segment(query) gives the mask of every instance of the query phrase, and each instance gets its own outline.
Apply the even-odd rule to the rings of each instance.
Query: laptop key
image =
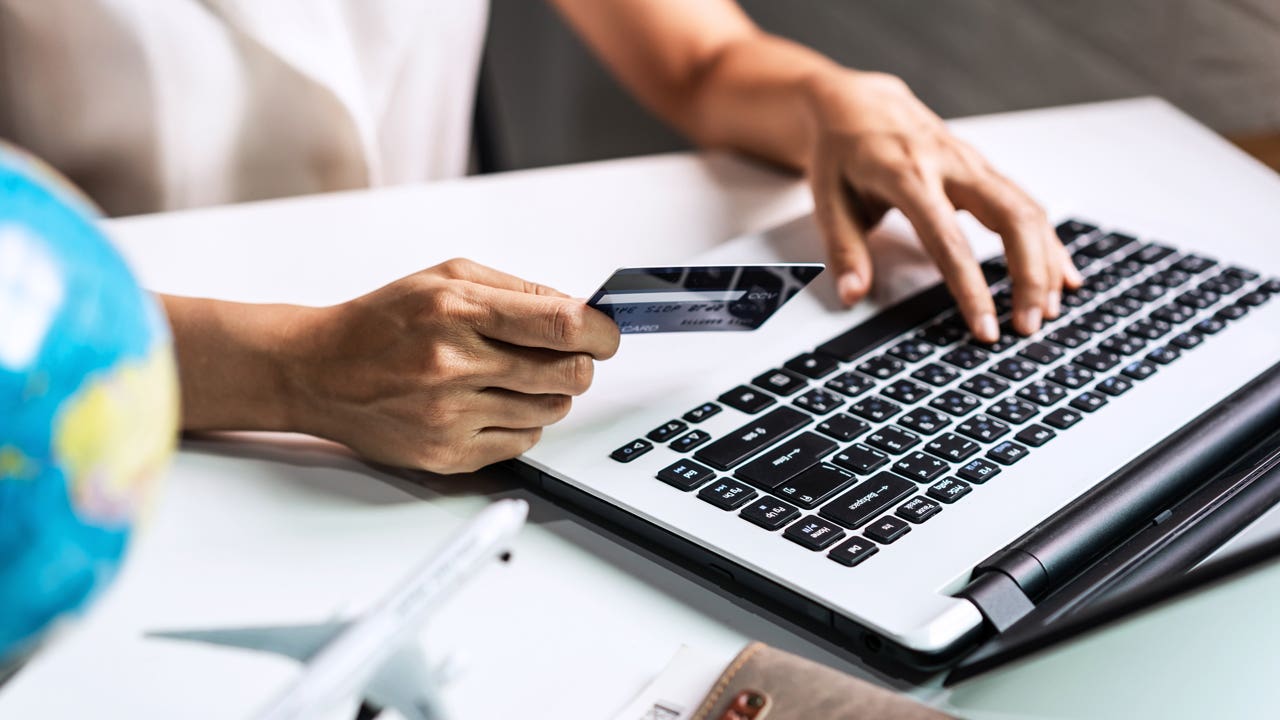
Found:
[[[961,478],[980,485],[988,480],[1001,472],[1001,468],[987,460],[979,458],[975,458],[962,467],[957,471],[957,475]]]
[[[745,504],[758,495],[757,491],[742,483],[733,479],[723,478],[712,482],[697,493],[699,498],[723,510],[734,510]]]
[[[1050,364],[1062,356],[1063,352],[1059,347],[1043,342],[1032,342],[1018,351],[1018,354],[1042,365]]]
[[[751,501],[738,515],[744,519],[754,524],[771,531],[777,530],[799,516],[800,510],[795,506],[769,496]]]
[[[1175,250],[1169,247],[1155,243],[1148,243],[1127,257],[1127,258],[1147,265],[1154,264],[1174,254]]]
[[[982,443],[991,442],[1008,433],[1011,429],[1009,425],[984,414],[980,414],[966,420],[956,428],[959,432]]]
[[[1026,445],[1033,447],[1039,447],[1056,437],[1056,433],[1051,429],[1042,425],[1037,424],[1033,424],[1021,430],[1015,437],[1016,440]]]
[[[1010,388],[1010,384],[1004,380],[986,374],[980,373],[964,381],[960,386],[964,390],[984,399],[992,399]]]
[[[1083,255],[1094,258],[1102,258],[1126,246],[1136,242],[1136,238],[1122,233],[1113,232],[1107,234],[1097,241],[1082,248],[1078,252]]]
[[[688,427],[686,423],[680,420],[671,420],[647,433],[646,438],[659,443],[665,442]]]
[[[821,464],[810,468],[789,481],[776,488],[776,493],[781,496],[805,509],[812,509],[855,481],[855,476],[848,471],[826,464]]]
[[[820,389],[813,389],[796,398],[793,402],[796,406],[818,415],[824,415],[833,411],[840,407],[844,401],[838,396],[826,390]]]
[[[926,495],[949,505],[972,491],[972,485],[955,478],[948,477],[938,481],[928,488]]]
[[[877,396],[873,396],[862,400],[851,405],[850,409],[853,413],[873,422],[881,422],[897,414],[902,410],[901,406]]]
[[[889,461],[889,455],[860,443],[856,443],[850,447],[832,457],[831,462],[859,474],[868,474],[886,465]]]
[[[1126,378],[1119,376],[1107,377],[1095,386],[1101,392],[1114,397],[1121,395],[1132,388],[1132,382]]]
[[[1209,317],[1197,323],[1192,327],[1195,331],[1204,335],[1211,335],[1216,334],[1225,328],[1225,323],[1221,320],[1215,317]]]
[[[825,384],[826,388],[850,397],[854,397],[861,394],[872,387],[874,383],[869,377],[853,371],[847,371],[831,379]]]
[[[988,457],[1003,465],[1011,465],[1023,459],[1028,453],[1028,449],[1024,446],[1018,444],[1011,441],[1004,441],[999,444],[988,451],[987,456]]]
[[[717,414],[721,411],[721,407],[714,403],[709,402],[692,409],[681,417],[686,421],[693,423],[699,423]]]
[[[1192,274],[1198,274],[1211,268],[1218,263],[1214,260],[1201,256],[1190,254],[1185,256],[1175,263],[1174,267],[1181,271]]]
[[[1240,279],[1244,281],[1252,281],[1256,280],[1260,277],[1257,272],[1237,266],[1231,266],[1225,269],[1223,273]]]
[[[953,350],[942,356],[942,360],[946,362],[966,370],[973,369],[987,360],[989,355],[986,351],[971,345],[964,345]]]
[[[1172,302],[1152,312],[1150,317],[1159,320],[1166,322],[1172,325],[1179,324],[1188,320],[1192,317],[1192,310]]]
[[[1238,303],[1250,307],[1256,307],[1265,303],[1270,299],[1270,295],[1263,292],[1254,291],[1244,294],[1239,298]]]
[[[782,396],[790,395],[807,386],[805,378],[795,373],[785,370],[772,370],[759,375],[750,382],[756,386]]]
[[[813,379],[819,379],[835,371],[839,366],[838,362],[829,356],[810,353],[805,353],[789,360],[784,364],[784,368]]]
[[[822,458],[836,449],[836,443],[829,439],[809,432],[805,432],[786,440],[770,449],[755,459],[741,466],[735,473],[736,477],[764,490],[772,490],[810,467],[817,465]]]
[[[950,345],[964,338],[968,334],[964,321],[953,315],[947,319],[935,323],[922,330],[921,338],[939,347]]]
[[[1059,328],[1047,334],[1046,339],[1069,349],[1077,348],[1089,340],[1090,336],[1088,332],[1082,330],[1078,327],[1073,325],[1063,327]]]
[[[878,546],[870,541],[858,536],[855,536],[828,553],[829,558],[843,565],[854,567],[878,552]]]
[[[884,380],[896,375],[904,369],[905,365],[897,358],[887,355],[880,355],[864,362],[857,367],[859,371],[874,378]]]
[[[1073,324],[1081,330],[1091,334],[1102,332],[1109,329],[1115,325],[1119,320],[1115,315],[1098,310],[1094,310],[1081,315]]]
[[[783,533],[784,537],[812,551],[821,551],[842,539],[847,533],[838,526],[821,518],[813,516],[806,516],[789,526]]]
[[[1156,372],[1156,367],[1151,363],[1144,360],[1137,360],[1130,363],[1123,368],[1121,372],[1126,376],[1135,380],[1144,380],[1152,375]]]
[[[832,416],[819,424],[815,430],[838,441],[848,442],[868,431],[871,426],[866,421],[841,413]]]
[[[1247,306],[1243,306],[1236,304],[1232,304],[1224,307],[1215,313],[1214,317],[1222,321],[1236,320],[1247,314],[1248,310]]]
[[[1056,368],[1044,377],[1068,389],[1078,389],[1084,386],[1094,378],[1094,373],[1086,368],[1071,364],[1065,364]]]
[[[1183,350],[1188,350],[1199,346],[1203,341],[1203,337],[1199,333],[1192,331],[1181,333],[1171,338],[1170,342]]]
[[[657,478],[679,489],[687,492],[714,478],[715,474],[711,469],[690,460],[680,460],[658,471]]]
[[[945,285],[938,284],[883,310],[857,326],[820,346],[817,351],[846,362],[854,361],[867,352],[899,336],[904,328],[914,327],[931,319],[955,304]]]
[[[1042,380],[1036,380],[1020,389],[1017,393],[1018,397],[1032,402],[1038,405],[1047,407],[1056,403],[1065,397],[1066,391],[1058,384]]]
[[[1099,344],[1098,349],[1121,355],[1133,355],[1143,350],[1146,346],[1146,339],[1138,335],[1134,335],[1126,332],[1113,335],[1105,339]]]
[[[746,413],[755,414],[775,403],[775,399],[766,393],[744,385],[741,385],[717,397],[720,402]]]
[[[951,422],[949,418],[933,410],[926,408],[916,408],[898,419],[898,423],[907,428],[925,435],[930,435],[940,430]]]
[[[611,453],[610,457],[616,461],[624,463],[628,463],[644,454],[648,452],[654,447],[652,443],[643,439],[637,439],[618,448]]]
[[[971,395],[953,390],[948,390],[929,402],[930,406],[954,416],[961,417],[977,409],[980,403],[978,399]]]
[[[1154,274],[1147,279],[1151,282],[1156,282],[1170,288],[1175,288],[1184,284],[1190,280],[1191,275],[1175,267],[1171,267]]]
[[[893,425],[888,425],[868,436],[865,441],[872,446],[893,454],[902,454],[922,441],[920,435]]]
[[[893,516],[883,516],[867,527],[864,533],[867,537],[881,544],[889,544],[895,541],[910,531],[909,525],[900,518]]]
[[[896,503],[917,491],[915,483],[887,472],[881,472],[855,485],[821,508],[818,514],[847,528],[857,529]]]
[[[1095,372],[1104,372],[1118,365],[1120,361],[1120,356],[1115,353],[1094,349],[1083,351],[1071,361]]]
[[[1044,423],[1058,429],[1067,429],[1080,421],[1083,417],[1079,411],[1064,407],[1055,410],[1044,417]]]
[[[942,510],[941,505],[936,501],[923,496],[915,496],[897,508],[895,514],[899,517],[915,524],[921,524]]]
[[[679,452],[687,452],[696,448],[709,441],[711,437],[710,434],[704,431],[695,429],[678,438],[670,443],[669,447],[673,450]]]
[[[1268,280],[1259,286],[1259,290],[1270,295],[1280,294],[1280,278],[1273,278]]]
[[[1167,334],[1172,330],[1172,326],[1168,323],[1160,320],[1156,320],[1148,318],[1134,322],[1126,328],[1127,332],[1131,334],[1140,336],[1149,340],[1156,340]]]
[[[919,451],[917,451],[905,456],[893,464],[893,471],[918,482],[930,482],[951,468],[945,461]]]
[[[1024,359],[1014,357],[1010,357],[1002,360],[994,364],[990,369],[997,374],[1014,381],[1020,381],[1029,377],[1035,373],[1037,369],[1036,365]]]
[[[888,352],[907,362],[918,362],[934,352],[934,346],[931,344],[921,339],[909,339],[900,342],[893,346]]]
[[[1181,353],[1176,347],[1168,346],[1163,346],[1154,350],[1146,356],[1147,360],[1163,365],[1167,365],[1180,357]]]
[[[1032,405],[1013,397],[1007,397],[998,401],[986,410],[988,414],[1010,423],[1019,424],[1026,422],[1036,415],[1037,409]]]
[[[962,462],[978,452],[980,448],[976,442],[967,439],[953,433],[945,433],[930,441],[924,449],[931,454],[948,461],[955,462]]]
[[[726,470],[744,460],[811,422],[811,417],[796,409],[784,406],[774,409],[700,449],[695,454],[695,458],[717,469]]]
[[[899,379],[887,385],[881,389],[883,395],[893,400],[906,404],[911,404],[921,400],[930,394],[929,389],[908,379]]]
[[[934,386],[939,387],[946,385],[956,378],[960,374],[955,369],[938,363],[930,363],[917,369],[911,373],[911,377]]]
[[[1105,396],[1089,391],[1087,391],[1070,400],[1071,407],[1086,412],[1093,412],[1101,408],[1108,402]]]

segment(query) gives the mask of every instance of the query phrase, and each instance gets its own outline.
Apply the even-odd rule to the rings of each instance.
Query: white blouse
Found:
[[[113,216],[308,193],[456,177],[466,172],[475,89],[488,11],[487,0],[0,0],[0,136],[37,154],[69,176]]]

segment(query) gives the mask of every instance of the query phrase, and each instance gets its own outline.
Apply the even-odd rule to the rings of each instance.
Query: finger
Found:
[[[1046,223],[1046,231],[1044,235],[1044,249],[1046,268],[1048,275],[1048,288],[1046,296],[1045,315],[1046,319],[1057,319],[1061,314],[1062,290],[1064,286],[1065,272],[1058,250],[1062,246],[1055,233]]]
[[[1080,288],[1084,282],[1084,278],[1076,266],[1070,253],[1058,240],[1057,246],[1057,250],[1063,270],[1064,278],[1064,285],[1070,289],[1074,290]]]
[[[528,348],[497,341],[488,341],[488,346],[474,379],[481,387],[495,387],[528,394],[559,394],[571,396],[582,395],[590,386],[594,372],[594,361],[591,355],[584,353],[569,353],[539,348]]]
[[[955,216],[956,210],[947,197],[938,178],[927,179],[919,175],[903,174],[887,184],[883,192],[904,214],[914,227],[926,250],[937,265],[971,332],[978,341],[992,343],[999,339],[999,330],[990,289]]]
[[[500,388],[488,388],[475,392],[470,401],[469,416],[466,421],[469,427],[480,428],[501,427],[511,429],[527,429],[538,428],[553,424],[563,419],[570,410],[572,401],[569,396],[557,394],[527,394]]]
[[[1052,231],[1039,207],[1012,184],[994,172],[983,172],[970,177],[952,181],[950,194],[962,208],[969,210],[983,225],[1002,236],[1013,289],[1013,327],[1021,334],[1030,334],[1039,330],[1048,305],[1051,276],[1045,237]]]
[[[541,428],[521,429],[497,428],[486,428],[472,435],[465,445],[457,450],[459,459],[435,471],[445,474],[472,472],[486,466],[516,457],[531,448],[541,437]]]
[[[616,353],[620,340],[619,328],[610,318],[579,300],[557,297],[532,295],[508,290],[472,286],[472,306],[477,316],[478,331],[485,337],[520,346],[588,354],[597,359],[607,359]]]
[[[550,287],[535,283],[464,258],[454,258],[435,267],[447,277],[475,283],[487,286],[527,294],[565,298],[569,296]]]
[[[864,297],[870,288],[872,276],[871,260],[864,239],[865,228],[859,225],[857,209],[851,205],[852,191],[846,186],[838,166],[826,161],[820,161],[809,178],[815,205],[815,216],[824,239],[840,299],[846,306],[853,305]]]

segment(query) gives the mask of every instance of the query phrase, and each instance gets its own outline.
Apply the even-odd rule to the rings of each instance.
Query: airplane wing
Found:
[[[351,623],[344,621],[335,621],[330,623],[290,626],[274,626],[197,630],[156,631],[147,633],[147,637],[187,641],[252,650],[280,655],[305,663]]]
[[[444,720],[444,711],[433,678],[420,647],[415,643],[407,643],[386,660],[369,680],[364,691],[364,697],[372,704],[383,708],[396,710],[407,720]]]

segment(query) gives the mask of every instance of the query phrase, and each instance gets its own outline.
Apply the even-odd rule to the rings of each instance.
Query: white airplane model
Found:
[[[191,641],[279,654],[305,663],[303,674],[258,715],[259,720],[290,720],[313,717],[358,694],[369,707],[395,709],[408,720],[443,720],[436,687],[420,647],[414,641],[416,631],[433,611],[495,557],[507,559],[511,541],[527,519],[528,504],[521,500],[500,500],[487,507],[431,558],[366,613],[351,620],[308,625],[151,632],[148,637]]]

